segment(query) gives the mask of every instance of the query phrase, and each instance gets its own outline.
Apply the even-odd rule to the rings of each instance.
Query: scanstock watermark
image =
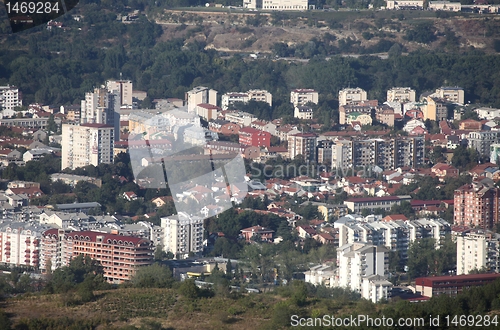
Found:
[[[328,173],[329,176],[335,178],[341,178],[351,176],[356,176],[362,178],[367,178],[372,177],[376,174],[382,172],[382,169],[374,165],[366,166],[361,166],[354,168],[351,166],[340,166],[334,167],[322,164],[303,164],[299,165],[291,164],[266,165],[261,167],[256,165],[254,162],[250,166],[252,172],[252,176],[268,178],[290,178],[302,176],[306,176],[314,179],[323,173]]]
[[[170,189],[177,213],[184,212],[190,215],[205,218],[218,214],[232,207],[234,203],[240,203],[248,193],[248,186],[245,180],[246,173],[245,166],[241,152],[236,152],[232,154],[213,154],[205,147],[207,140],[216,139],[215,133],[209,131],[201,126],[199,117],[194,113],[190,113],[183,109],[178,109],[158,114],[144,114],[134,117],[135,124],[128,138],[128,144],[132,168],[137,183],[141,186],[147,188],[162,189],[166,188]]]

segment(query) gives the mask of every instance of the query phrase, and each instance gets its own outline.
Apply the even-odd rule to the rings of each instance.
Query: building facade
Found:
[[[117,92],[116,95],[119,95],[119,100],[120,106],[132,107],[133,103],[133,86],[132,81],[128,80],[110,80],[106,82],[106,86],[107,90],[111,93]]]
[[[381,279],[386,279],[388,272],[388,250],[382,246],[377,246],[365,243],[359,242],[358,243],[348,244],[342,246],[337,249],[338,277],[338,286],[346,288],[361,293],[363,288],[363,280],[369,280],[372,275],[379,275]],[[370,290],[364,290],[368,295]],[[387,298],[387,296],[383,297],[379,296],[379,300],[382,298]]]
[[[135,237],[110,234],[92,231],[83,231],[65,232],[59,229],[51,229],[44,232],[42,240],[42,257],[43,261],[40,268],[45,271],[51,265],[52,270],[64,266],[68,265],[71,259],[79,255],[88,256],[97,261],[102,265],[104,273],[104,278],[111,283],[120,283],[130,280],[134,275],[137,267],[149,265],[153,263],[153,245],[149,239]]]
[[[81,100],[80,124],[105,124],[114,127],[114,133],[113,137],[114,141],[119,141],[120,123],[120,105],[121,107],[120,98],[121,98],[119,90],[108,91],[106,88],[97,88],[93,92],[85,93],[85,100]]]
[[[313,89],[296,89],[292,91],[291,90],[290,98],[290,102],[295,106],[301,105],[305,105],[308,103],[318,104],[318,92]]]
[[[199,86],[187,92],[185,96],[187,104],[188,112],[192,113],[196,113],[196,106],[202,103],[214,105],[217,105],[217,91],[208,88],[208,87]]]
[[[387,102],[400,102],[402,103],[407,102],[416,102],[416,91],[408,87],[394,87],[387,91]],[[423,6],[423,1],[420,0],[416,1],[412,0],[407,2],[415,3],[416,6]],[[395,2],[399,4],[402,2],[400,1]],[[396,1],[391,1],[394,2]]]
[[[251,127],[242,127],[239,132],[239,143],[246,146],[265,147],[269,148],[271,140],[271,134]]]
[[[475,181],[471,184],[467,184],[454,191],[454,224],[456,225],[483,228],[486,229],[492,228],[499,220],[500,196],[500,188],[495,187],[494,182],[490,179],[484,179],[480,181]]]
[[[367,100],[367,92],[364,90],[360,88],[346,88],[339,91],[339,106],[347,105],[356,102]]]
[[[22,100],[21,95],[18,88],[14,86],[8,86],[10,85],[6,86],[0,86],[0,110],[9,110],[13,111],[15,109],[14,108],[22,106]]]
[[[299,133],[297,134],[289,135],[287,141],[288,139],[288,148],[289,158],[292,159],[299,155],[303,155],[304,159],[307,160],[314,161],[316,158],[316,142],[317,138],[315,134],[311,133]]]
[[[78,125],[62,124],[62,169],[68,168],[73,169],[90,165],[97,166],[102,163],[113,163],[113,144],[114,129],[112,126],[101,124],[86,124]]]
[[[166,252],[171,252],[179,259],[187,258],[190,253],[196,254],[202,252],[203,248],[203,219],[195,216],[190,216],[186,213],[180,211],[177,215],[161,218],[161,225],[164,234],[163,241],[163,247]]]

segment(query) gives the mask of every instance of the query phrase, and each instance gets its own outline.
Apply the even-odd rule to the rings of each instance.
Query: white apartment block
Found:
[[[240,102],[245,103],[249,102],[251,100],[263,102],[267,103],[272,107],[272,94],[265,90],[250,90],[245,93],[239,92],[233,92],[222,95],[222,99],[221,104],[223,110],[227,110],[230,106],[236,102]]]
[[[133,90],[133,86],[132,81],[128,80],[108,80],[106,83],[107,90],[111,93],[117,90],[120,96],[120,106],[132,106],[133,102],[132,98]]]
[[[416,98],[416,91],[408,87],[395,87],[387,91],[387,101],[390,102],[415,102]],[[422,3],[423,5],[423,0]]]
[[[457,275],[467,274],[474,269],[479,270],[484,267],[488,266],[487,260],[488,244],[486,235],[471,233],[467,233],[466,235],[457,237]]]
[[[386,8],[389,9],[398,9],[411,8],[422,9],[424,5],[424,1],[422,0],[405,0],[399,1],[391,0],[387,0],[386,3]]]
[[[249,101],[249,97],[247,93],[233,92],[229,93],[227,93],[222,95],[221,102],[221,106],[223,110],[227,110],[231,104],[233,104],[237,102],[247,103]]]
[[[176,258],[184,259],[188,257],[189,253],[198,253],[203,251],[203,219],[196,216],[190,216],[186,213],[180,211],[177,215],[161,218],[161,225],[164,234],[163,241],[163,247],[166,252],[172,252]]]
[[[0,110],[9,110],[13,112],[14,108],[22,106],[22,101],[20,95],[19,89],[17,87],[13,86],[0,86]]]
[[[246,112],[240,111],[233,111],[235,112],[230,112],[225,114],[225,120],[229,121],[230,122],[235,123],[243,127],[248,126],[258,118],[254,116],[255,115]]]
[[[196,106],[202,103],[214,105],[217,105],[217,91],[207,87],[199,86],[185,93],[185,97],[187,104],[188,112],[192,113],[196,113]]]
[[[390,295],[391,289],[392,291],[393,284],[386,279],[385,276],[375,275],[374,275],[363,278],[362,285],[361,296],[366,299],[376,303],[383,299],[387,300]]]
[[[313,110],[311,107],[307,106],[300,106],[300,105],[294,107],[294,117],[299,119],[308,120],[312,120],[313,118]]]
[[[68,168],[73,169],[90,165],[97,166],[102,163],[113,163],[113,145],[114,127],[103,124],[84,124],[78,125],[62,124],[62,169]]]
[[[488,107],[483,107],[474,110],[478,115],[479,118],[482,119],[492,120],[496,118],[500,118],[500,109]]]
[[[317,138],[314,133],[296,133],[298,134],[289,135],[287,139],[288,143],[288,148],[289,158],[293,160],[297,155],[303,155],[304,159],[314,161],[316,157],[316,150]]]
[[[365,243],[359,242],[358,243],[348,244],[342,246],[337,249],[338,277],[338,286],[350,289],[363,294],[363,280],[368,278],[373,275],[379,275],[381,279],[385,279],[388,273],[388,250],[382,246],[377,246]]]
[[[40,243],[42,232],[45,229],[28,223],[17,222],[4,225],[0,230],[0,261],[5,264],[20,266],[20,265],[38,267],[40,259]]]
[[[367,92],[364,90],[360,88],[346,88],[339,91],[339,106],[341,106],[351,104],[362,101],[367,100]]]
[[[462,105],[464,104],[464,89],[460,87],[442,87],[438,89],[436,89],[436,92],[429,96],[433,97],[437,97],[443,99],[444,99],[450,102],[455,103]],[[429,2],[429,7],[430,5],[433,2]]]
[[[119,91],[115,90],[111,92],[104,88],[95,88],[93,92],[89,92],[85,94],[85,100],[81,101],[80,123],[84,124],[89,123],[112,125],[114,129],[114,135],[113,137],[115,141],[119,141],[120,123],[120,96]]]
[[[428,9],[430,10],[434,10],[439,11],[437,10],[445,11],[449,11],[460,12],[462,6],[460,2],[440,1],[429,1],[428,5]]]
[[[248,7],[246,8],[260,9],[259,5],[261,5],[261,9],[274,10],[298,10],[302,11],[308,9],[308,0],[246,0],[243,2],[246,2]]]
[[[318,104],[318,96],[319,96],[318,92],[313,89],[296,89],[292,91],[291,90],[290,98],[290,102],[295,106],[301,105],[305,105],[308,103]]]

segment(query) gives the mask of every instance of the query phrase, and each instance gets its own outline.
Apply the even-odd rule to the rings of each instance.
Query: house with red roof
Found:
[[[301,226],[297,226],[296,229],[298,233],[299,237],[303,238],[303,239],[307,238],[311,238],[315,235],[317,234],[315,230],[311,226],[307,225],[299,225]]]
[[[241,230],[241,235],[242,235],[246,242],[250,242],[254,236],[261,237],[259,238],[263,241],[272,241],[274,230],[268,229],[264,227],[258,225],[250,227]]]

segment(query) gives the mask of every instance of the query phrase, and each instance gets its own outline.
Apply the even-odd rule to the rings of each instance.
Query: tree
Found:
[[[192,300],[198,298],[200,294],[200,290],[199,289],[195,284],[194,280],[192,279],[188,279],[184,281],[183,281],[179,287],[178,292],[187,299]]]
[[[56,134],[58,131],[58,126],[55,122],[53,113],[52,115],[51,113],[47,122],[47,130],[49,135],[54,134]]]
[[[140,288],[170,288],[174,281],[172,274],[169,268],[165,266],[158,264],[154,264],[149,266],[144,266],[137,269],[136,273],[132,279],[132,286]]]
[[[155,261],[161,261],[165,259],[166,259],[167,255],[165,251],[163,250],[163,246],[162,244],[158,244],[156,247],[155,251],[154,256]]]

